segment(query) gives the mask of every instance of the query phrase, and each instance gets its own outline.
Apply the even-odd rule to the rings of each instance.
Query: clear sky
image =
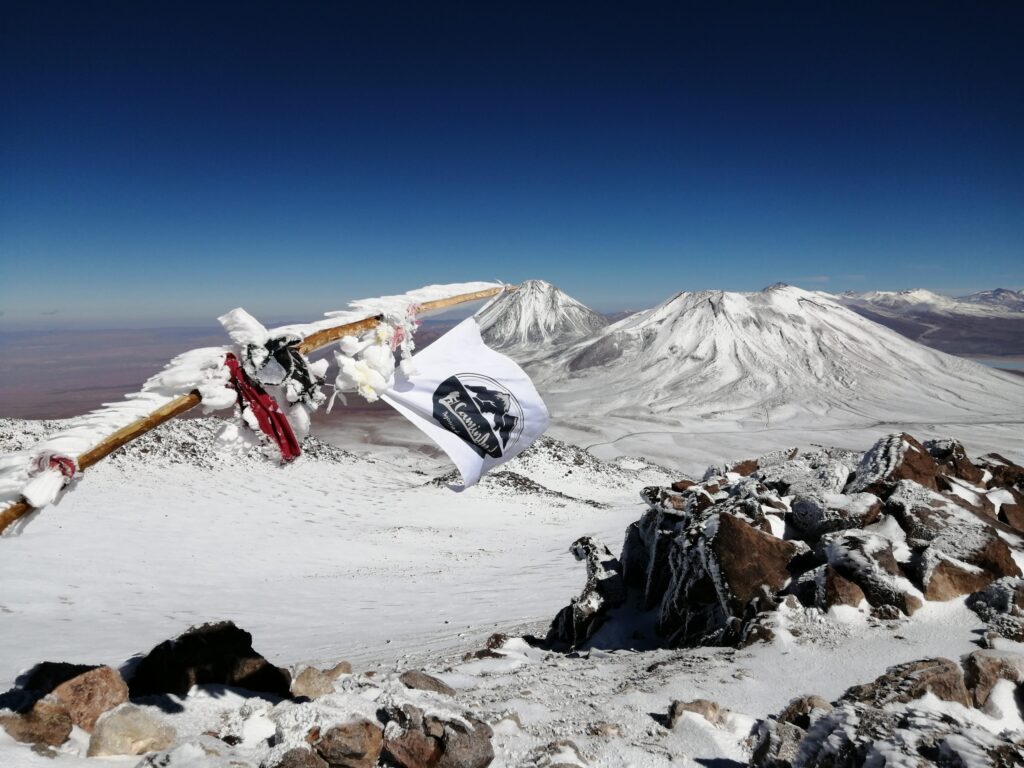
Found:
[[[778,280],[824,290],[925,287],[952,293],[1024,284],[1024,4],[1015,2],[832,3],[290,2],[7,2],[0,4],[0,328],[207,322],[226,309],[242,304],[264,318],[313,316],[362,296],[395,293],[430,282],[545,277],[598,309],[641,308],[683,289],[755,290]]]

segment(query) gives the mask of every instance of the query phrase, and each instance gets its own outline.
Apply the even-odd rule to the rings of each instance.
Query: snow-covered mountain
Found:
[[[963,302],[983,306],[1001,308],[1014,312],[1024,312],[1024,290],[1016,291],[1000,288],[974,293],[959,298],[959,302]]]
[[[475,314],[484,340],[490,345],[497,348],[531,347],[540,348],[553,344],[561,344],[589,337],[606,326],[608,322],[600,315],[548,282],[541,280],[526,280],[515,290],[504,293]]]
[[[836,296],[837,301],[855,309],[861,308],[898,316],[932,314],[978,317],[1012,315],[1017,315],[1024,310],[1024,293],[998,288],[956,298],[923,289],[893,291],[845,292]]]
[[[1019,413],[1024,404],[1024,383],[1009,375],[926,348],[842,306],[830,295],[778,284],[755,294],[708,291],[679,293],[658,306],[625,319],[535,365],[533,369],[563,414],[596,416],[601,414],[715,418],[757,418],[773,423],[808,414],[858,421],[966,416],[970,414]]]

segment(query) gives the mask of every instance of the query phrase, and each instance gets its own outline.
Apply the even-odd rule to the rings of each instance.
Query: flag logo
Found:
[[[500,458],[514,446],[522,434],[524,425],[523,410],[517,398],[508,389],[492,378],[474,373],[461,373],[450,376],[440,383],[433,395],[433,418],[440,426],[456,435],[481,457]]]

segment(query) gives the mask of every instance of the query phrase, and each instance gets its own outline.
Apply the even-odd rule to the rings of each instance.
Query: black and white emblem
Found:
[[[506,388],[493,379],[479,374],[459,373],[441,382],[433,394],[433,418],[442,427],[458,436],[481,457],[501,458],[516,442],[523,432],[523,411],[516,397]]]

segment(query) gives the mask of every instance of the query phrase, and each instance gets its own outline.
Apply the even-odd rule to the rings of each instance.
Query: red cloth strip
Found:
[[[225,363],[228,367],[231,377],[230,385],[238,392],[238,402],[240,406],[250,408],[262,432],[275,442],[281,453],[282,463],[288,463],[301,455],[301,449],[289,422],[279,405],[264,389],[259,383],[251,379],[245,372],[234,354],[227,353]]]

